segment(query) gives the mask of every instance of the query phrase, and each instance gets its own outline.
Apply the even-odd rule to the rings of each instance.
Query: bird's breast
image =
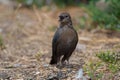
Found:
[[[63,28],[62,31],[60,38],[60,42],[65,43],[72,43],[76,37],[76,34],[74,30],[70,28]]]

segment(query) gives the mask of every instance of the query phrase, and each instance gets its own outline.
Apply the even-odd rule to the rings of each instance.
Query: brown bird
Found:
[[[62,13],[59,15],[59,20],[60,24],[59,27],[55,33],[52,41],[52,55],[50,63],[52,66],[52,64],[56,64],[60,62],[63,63],[66,61],[69,63],[69,59],[76,47],[78,41],[78,37],[77,33],[73,27],[70,14],[66,12]],[[61,58],[62,56],[62,60]]]

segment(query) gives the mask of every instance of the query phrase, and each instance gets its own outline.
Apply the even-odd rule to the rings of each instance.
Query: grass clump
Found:
[[[107,71],[107,74],[109,71],[110,74],[106,77],[110,79],[114,76],[111,75],[113,75],[119,71],[120,71],[120,53],[118,52],[105,51],[101,51],[103,52],[99,52],[96,56],[99,58],[97,60],[97,58],[94,60],[89,60],[83,67],[84,70],[87,75],[93,80],[100,80],[105,77]]]
[[[0,34],[0,49],[4,49],[4,44],[2,36]]]
[[[120,4],[119,6],[120,2],[119,0],[108,0],[105,2],[103,3],[106,3],[106,6],[104,10],[102,10],[97,7],[96,7],[95,3],[91,2],[88,6],[84,6],[87,8],[87,13],[91,16],[92,20],[92,26],[97,27],[103,28],[106,29],[120,31],[120,14],[119,16],[120,12]]]
[[[98,73],[98,70],[102,65],[100,61],[98,62],[90,62],[84,65],[83,70],[84,68],[85,73],[87,73],[89,77],[93,80],[98,80],[102,78],[103,74],[104,73],[99,71]]]
[[[116,63],[116,59],[114,55],[112,54],[115,54],[109,51],[105,51],[107,52],[99,52],[101,53],[97,54],[97,57],[104,61],[105,62],[112,63]]]
[[[39,61],[40,61],[42,55],[41,51],[39,51],[34,55],[38,62]]]
[[[119,65],[120,61],[120,53],[110,52],[111,51],[107,51],[103,52],[99,52],[101,53],[97,54],[97,57],[107,64],[108,67],[110,71],[114,73],[120,70],[120,63]]]

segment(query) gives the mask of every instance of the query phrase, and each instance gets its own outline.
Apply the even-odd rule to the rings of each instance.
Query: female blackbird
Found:
[[[52,55],[51,59],[52,58],[50,62],[51,66],[52,64],[56,64],[60,62],[63,63],[67,60],[69,64],[69,59],[72,53],[76,47],[78,41],[78,37],[77,33],[73,27],[72,24],[71,18],[69,13],[65,12],[63,14],[62,12],[59,16],[59,20],[60,24],[59,27],[55,33],[55,34],[52,41]],[[61,58],[62,56],[62,60]]]

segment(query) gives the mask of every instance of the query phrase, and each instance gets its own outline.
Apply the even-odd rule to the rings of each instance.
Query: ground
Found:
[[[50,80],[53,76],[58,75],[59,69],[58,69],[54,66],[49,65],[49,62],[52,54],[51,51],[51,44],[52,38],[56,29],[59,24],[58,21],[58,17],[59,13],[63,11],[67,11],[71,14],[73,22],[77,27],[78,18],[82,17],[83,16],[87,16],[87,12],[86,14],[83,9],[79,8],[58,9],[50,9],[50,11],[48,7],[43,7],[41,10],[36,8],[32,9],[22,8],[18,9],[14,9],[6,7],[1,5],[0,8],[0,33],[2,36],[4,41],[5,49],[1,50],[0,51],[0,78],[3,79],[8,78],[12,80],[46,80],[46,79]],[[85,29],[76,28],[79,36],[79,41],[75,51],[74,52],[70,59],[70,64],[72,64],[74,68],[66,68],[62,69],[62,74],[59,76],[64,80],[75,80],[75,77],[79,69],[83,67],[84,64],[87,64],[91,62],[95,62],[96,63],[100,61],[96,56],[97,53],[101,51],[105,51],[107,50],[111,51],[120,52],[120,33],[118,32],[113,31],[99,30],[95,29],[90,31],[84,30]],[[106,67],[103,68],[106,68],[101,70],[107,74],[104,74],[101,80],[120,80],[120,75],[119,70],[116,74],[112,74],[112,78],[108,79],[111,74],[110,71],[108,74]],[[56,80],[58,79],[53,79]]]

